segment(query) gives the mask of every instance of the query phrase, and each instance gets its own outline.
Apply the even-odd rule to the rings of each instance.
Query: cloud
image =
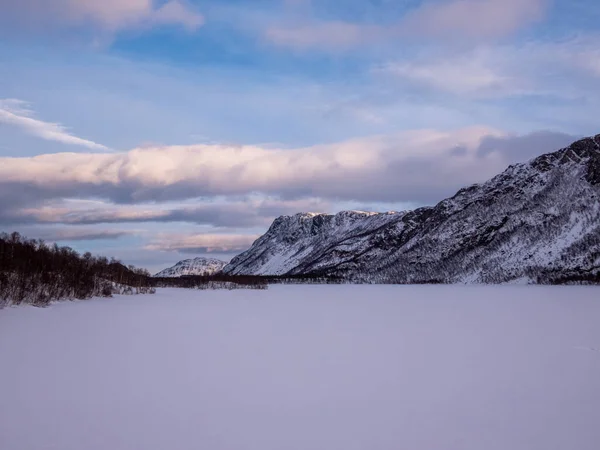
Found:
[[[60,230],[36,231],[36,238],[53,242],[74,241],[105,240],[110,240],[134,234],[129,231],[107,230],[92,230],[94,231],[78,229],[66,229],[64,230]]]
[[[107,229],[99,227],[92,227],[88,226],[78,227],[62,227],[36,224],[17,228],[17,232],[28,238],[39,239],[49,242],[82,241],[112,240],[127,236],[134,235],[136,231],[116,229]],[[13,228],[2,228],[0,231],[9,233],[13,231]]]
[[[291,48],[297,50],[304,50],[314,48],[318,48],[322,50],[342,50],[352,48],[360,44],[364,44],[372,41],[378,38],[382,33],[382,28],[375,26],[366,26],[338,21],[332,21],[330,22],[315,22],[290,26],[282,26],[280,25],[268,27],[265,32],[265,37],[269,42],[279,46]]]
[[[0,4],[4,18],[1,22],[10,23],[16,21],[21,25],[25,24],[31,27],[85,27],[91,25],[98,29],[113,32],[129,28],[149,27],[156,25],[180,25],[193,32],[204,23],[204,17],[186,2],[179,0],[171,0],[161,6],[155,6],[156,1],[150,0],[21,0],[16,2],[9,0],[0,0]]]
[[[546,10],[547,0],[452,0],[444,1],[426,2],[416,9],[408,13],[403,19],[398,28],[402,34],[430,37],[451,38],[461,37],[465,38],[489,38],[502,37],[512,33],[524,26],[542,19]]]
[[[409,61],[389,63],[380,68],[375,69],[374,73],[390,75],[439,90],[460,94],[485,93],[496,95],[500,92],[505,92],[512,87],[515,80],[503,74],[496,68],[489,64],[487,58],[476,57],[480,55],[462,55],[457,58],[441,58],[437,60],[421,62]]]
[[[267,149],[254,146],[231,146],[199,145],[144,148],[116,154],[50,154],[27,158],[0,158],[0,202],[10,202],[15,192],[19,197],[19,203],[60,198],[102,198],[119,203],[165,202],[202,197],[247,195],[253,193],[286,199],[317,198],[333,200],[382,201],[431,203],[442,199],[464,185],[483,181],[501,171],[510,163],[525,160],[542,153],[555,150],[574,137],[559,134],[537,133],[529,138],[529,144],[517,155],[508,151],[512,143],[523,138],[484,127],[472,127],[453,131],[419,130],[352,140],[335,144],[293,149]],[[489,148],[489,138],[495,138],[494,145]],[[485,152],[479,151],[484,143],[488,145]],[[179,211],[180,218],[186,213]]]
[[[524,155],[531,153],[532,149],[543,147],[547,148],[558,147],[562,148],[567,146],[573,141],[573,137],[561,133],[551,132],[538,132],[522,136],[516,136],[509,140],[504,139],[493,136],[489,136],[483,139],[478,150],[479,154],[484,157],[494,152],[504,154],[508,160],[512,161],[519,160]]]
[[[59,124],[41,121],[32,117],[33,113],[29,108],[29,103],[16,99],[0,99],[0,123],[15,126],[32,135],[46,140],[59,142],[65,144],[82,146],[93,150],[112,151],[108,147],[91,141],[74,136],[63,126]]]
[[[204,24],[204,17],[180,1],[173,0],[165,4],[150,15],[150,22],[159,25],[180,24],[190,31],[194,31],[195,30]]]
[[[276,216],[287,214],[293,214],[299,211],[327,211],[332,204],[316,199],[306,199],[285,201],[268,199],[247,199],[243,201],[214,200],[210,201],[198,199],[198,205],[189,206],[155,205],[116,205],[97,201],[87,202],[60,201],[40,206],[19,208],[16,204],[9,211],[6,207],[0,215],[0,224],[22,224],[26,223],[79,225],[123,223],[168,222],[183,222],[220,228],[233,227],[243,228],[258,226],[263,227],[269,225]]]
[[[428,38],[448,40],[479,39],[489,39],[500,38],[511,34],[523,27],[540,20],[544,17],[548,4],[548,0],[444,0],[424,2],[414,9],[410,10],[402,17],[391,24],[335,21],[324,21],[313,18],[306,19],[296,22],[267,26],[264,32],[265,38],[272,44],[297,50],[343,51],[374,43],[394,42],[414,38]]]
[[[208,234],[187,235],[171,234],[164,234],[157,237],[155,241],[145,247],[146,250],[163,251],[175,251],[185,253],[208,253],[221,252],[225,253],[232,252],[240,252],[248,249],[259,236],[258,235]]]
[[[436,52],[424,52],[410,60],[391,61],[375,67],[372,71],[374,75],[394,78],[413,87],[429,88],[436,91],[464,96],[495,99],[513,96],[546,95],[564,99],[586,97],[596,91],[600,77],[600,54],[599,50],[600,38],[597,34],[558,42],[528,42],[520,44],[507,44],[493,46],[482,44],[466,51]]]

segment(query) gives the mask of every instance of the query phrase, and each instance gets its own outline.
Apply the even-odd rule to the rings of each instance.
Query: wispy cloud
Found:
[[[492,38],[505,36],[514,32],[520,28],[531,23],[542,19],[548,5],[548,0],[451,0],[449,1],[432,1],[426,2],[416,9],[408,13],[398,25],[398,29],[402,34],[406,33],[410,35],[449,38],[463,37],[472,38]]]
[[[73,135],[62,125],[55,123],[47,122],[34,118],[28,103],[17,99],[0,99],[0,122],[17,127],[29,134],[46,140],[59,142],[65,144],[82,146],[94,150],[111,151],[111,149],[103,145]]]
[[[373,71],[374,75],[390,75],[403,82],[451,94],[490,98],[500,98],[521,95],[552,95],[556,97],[577,98],[590,95],[590,91],[595,93],[600,75],[600,35],[590,35],[557,42],[532,42],[498,45],[478,45],[474,48],[460,51],[425,53],[409,60],[404,59],[377,65]]]
[[[98,29],[113,32],[130,28],[150,27],[157,25],[177,25],[193,31],[203,25],[204,17],[194,8],[184,0],[171,0],[157,7],[155,0],[20,0],[3,6],[3,12],[1,22],[16,21],[20,24],[38,28],[57,27],[79,27],[92,26]]]
[[[162,251],[175,251],[185,253],[208,253],[221,252],[225,253],[232,252],[239,252],[248,249],[259,236],[253,235],[213,234],[201,234],[191,235],[169,234],[164,234],[156,237],[154,241],[145,247],[147,250]]]
[[[377,26],[368,26],[337,21],[323,22],[313,21],[308,23],[289,25],[277,25],[268,27],[265,32],[265,40],[282,47],[286,47],[298,50],[315,49],[335,51],[350,49],[379,39],[387,33],[384,28]]]
[[[75,241],[111,240],[127,236],[132,235],[133,231],[105,230],[70,229],[66,229],[62,230],[36,230],[36,238],[54,242]]]
[[[29,223],[79,225],[126,223],[169,222],[183,222],[219,228],[235,227],[240,228],[257,227],[265,227],[277,216],[285,214],[293,214],[299,211],[328,211],[332,203],[316,199],[284,200],[246,198],[245,201],[232,201],[225,199],[217,199],[213,201],[203,201],[199,199],[194,206],[177,205],[169,202],[165,205],[118,205],[96,201],[58,201],[35,207],[17,207],[11,210],[6,208],[0,215],[0,223],[13,224]]]
[[[390,24],[336,21],[305,17],[295,22],[272,25],[265,28],[264,34],[266,39],[274,45],[298,50],[337,51],[349,50],[358,46],[416,38],[452,40],[501,38],[543,18],[549,4],[548,0],[446,0],[444,1],[427,1],[408,11],[398,20]]]
[[[146,20],[151,24],[163,25],[176,24],[183,26],[189,31],[194,31],[204,24],[205,20],[203,16],[184,2],[177,0],[172,0],[159,8],[151,12]]]
[[[510,78],[503,74],[500,68],[490,64],[488,59],[476,54],[470,54],[452,58],[442,58],[430,61],[405,61],[388,63],[374,70],[375,74],[387,74],[412,82],[444,91],[459,94],[487,93],[492,95],[505,94],[506,90],[514,88],[513,84],[516,80]]]

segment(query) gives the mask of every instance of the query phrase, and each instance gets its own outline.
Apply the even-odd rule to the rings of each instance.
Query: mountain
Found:
[[[435,206],[395,213],[342,212],[335,215],[308,213],[280,217],[274,221],[268,232],[257,240],[249,250],[236,257],[223,270],[229,274],[268,275],[314,275],[339,277],[354,282],[408,283],[492,283],[513,282],[558,283],[573,281],[600,281],[600,135],[578,141],[564,149],[538,157],[526,163],[513,165],[489,181],[462,189],[451,198],[442,201]]]
[[[206,275],[204,276],[212,275],[222,270],[227,263],[218,259],[197,257],[197,258],[184,260],[179,262],[173,266],[162,271],[154,275],[155,278],[173,278],[188,275]]]

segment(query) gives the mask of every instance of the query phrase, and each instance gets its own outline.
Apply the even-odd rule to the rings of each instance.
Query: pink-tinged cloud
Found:
[[[118,203],[163,202],[201,197],[232,196],[257,193],[285,198],[320,198],[334,200],[431,202],[443,198],[464,185],[482,181],[504,169],[508,164],[557,149],[573,140],[571,136],[549,133],[526,136],[511,136],[486,127],[474,127],[452,131],[419,130],[352,140],[341,143],[294,149],[269,149],[253,146],[198,145],[144,148],[116,154],[50,154],[27,158],[0,158],[0,204],[22,204],[28,201],[56,198],[105,198]]]
[[[18,0],[4,7],[4,18],[26,25],[46,27],[61,27],[86,26],[91,25],[102,30],[115,31],[128,28],[149,27],[156,25],[171,25],[182,26],[191,31],[195,30],[204,24],[204,17],[184,0],[171,0],[161,5],[153,0]]]
[[[547,0],[452,0],[450,1],[436,1],[426,2],[420,7],[406,15],[399,27],[401,32],[412,35],[442,37],[467,37],[478,38],[501,37],[512,33],[520,28],[543,18],[547,5]]]
[[[392,42],[399,40],[412,38],[457,39],[472,38],[483,39],[503,37],[543,18],[548,4],[548,0],[447,0],[424,2],[395,23],[388,25],[376,25],[334,21],[325,21],[309,20],[304,22],[283,24],[267,27],[263,35],[271,44],[296,50],[343,51],[360,46],[377,43]]]

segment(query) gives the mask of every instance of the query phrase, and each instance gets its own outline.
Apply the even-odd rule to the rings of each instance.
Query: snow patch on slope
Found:
[[[170,278],[193,275],[200,275],[209,276],[219,272],[225,267],[227,263],[218,259],[197,257],[197,258],[184,260],[179,262],[175,265],[156,274],[154,277],[161,278]]]

